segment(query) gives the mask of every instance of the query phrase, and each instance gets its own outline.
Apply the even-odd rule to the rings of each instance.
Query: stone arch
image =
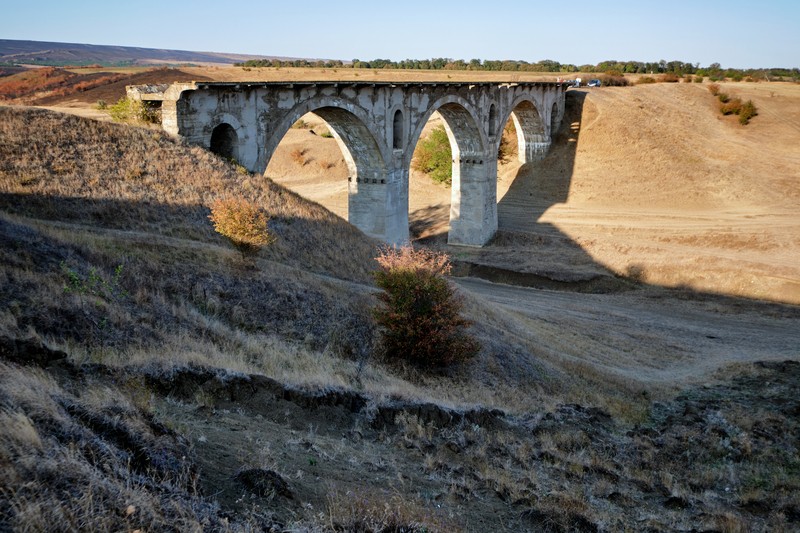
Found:
[[[393,117],[392,132],[392,148],[395,150],[403,148],[403,135],[404,131],[403,124],[403,114],[401,110],[397,109],[394,113]]]
[[[391,152],[381,134],[372,130],[369,126],[372,122],[368,113],[363,109],[339,98],[324,97],[307,100],[289,110],[272,130],[264,145],[263,163],[259,167],[264,172],[275,149],[293,124],[308,112],[314,113],[327,122],[344,156],[349,168],[353,172],[363,172],[369,168],[386,169],[386,161],[391,160]],[[357,168],[350,168],[351,164],[356,164]]]
[[[427,121],[434,112],[438,112],[442,116],[452,152],[452,174],[449,243],[454,244],[481,246],[493,236],[497,226],[496,201],[496,157],[490,157],[489,142],[485,130],[480,126],[484,123],[476,111],[469,103],[457,96],[447,96],[435,102],[421,118],[409,142],[410,147],[415,146]],[[413,150],[409,149],[404,160],[406,167],[410,166]]]
[[[212,130],[209,142],[209,147],[210,151],[223,158],[236,161],[238,160],[238,136],[234,127],[226,122],[222,122]]]
[[[209,150],[218,155],[227,159],[231,159],[241,163],[240,158],[242,153],[241,146],[244,136],[244,130],[239,120],[230,113],[225,112],[215,114],[210,123],[215,125],[212,129],[206,130],[205,145]]]
[[[550,144],[550,140],[547,134],[544,121],[535,102],[528,97],[521,97],[514,102],[506,120],[510,117],[513,122],[517,132],[518,148],[518,155],[520,163],[528,163],[543,158]]]
[[[320,117],[328,126],[341,151],[348,169],[348,221],[372,237],[383,239],[394,240],[392,236],[387,235],[387,197],[388,175],[385,155],[389,150],[379,135],[374,134],[368,126],[370,122],[365,111],[351,104],[330,98],[308,100],[290,110],[284,117],[266,142],[263,167],[265,171],[275,149],[292,125],[305,114],[310,112]]]

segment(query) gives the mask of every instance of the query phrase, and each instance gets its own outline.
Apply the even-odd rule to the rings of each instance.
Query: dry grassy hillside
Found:
[[[5,280],[4,299],[14,304],[4,311],[2,322],[8,336],[33,334],[91,358],[96,347],[104,351],[104,360],[120,363],[158,360],[160,351],[169,346],[172,354],[168,364],[195,361],[235,367],[255,369],[294,383],[353,384],[353,380],[377,392],[425,397],[431,393],[363,363],[372,350],[374,332],[368,315],[373,304],[371,274],[378,243],[318,205],[308,202],[264,177],[247,174],[200,148],[184,146],[152,130],[93,121],[39,110],[0,108],[3,150],[0,154],[0,203],[6,264],[16,272]],[[444,401],[502,403],[516,409],[520,386],[540,392],[579,391],[554,368],[547,371],[527,355],[537,349],[525,337],[497,342],[497,327],[513,330],[514,325],[477,302],[470,302],[471,311],[479,321],[476,331],[487,339],[484,355],[459,378],[477,380],[467,389],[435,384],[433,395]],[[276,242],[260,252],[253,265],[243,264],[229,244],[212,230],[206,205],[223,195],[240,195],[257,201],[269,213]],[[99,302],[63,291],[77,276],[81,289],[101,291]],[[118,289],[129,296],[117,299],[113,269],[123,265]],[[275,347],[277,359],[262,357],[261,343]],[[18,283],[18,275],[38,289],[30,292]],[[510,384],[507,390],[495,388],[497,380]],[[102,280],[93,288],[92,271]]]
[[[796,174],[793,126],[774,117],[794,117],[795,88],[776,95],[747,129],[718,117],[702,87],[675,85],[569,92],[568,118],[546,160],[523,168],[504,164],[499,189],[502,233],[484,250],[451,248],[462,268],[548,289],[537,290],[467,278],[457,280],[482,350],[475,359],[439,375],[424,375],[376,360],[371,271],[376,244],[336,215],[273,182],[272,176],[306,196],[346,208],[343,162],[320,122],[290,130],[263,177],[251,175],[197,147],[184,146],[157,131],[99,122],[38,110],[0,107],[0,428],[0,530],[417,531],[791,531],[800,523],[798,442],[800,314],[797,307],[736,297],[729,279],[798,279],[795,199]],[[265,207],[278,240],[247,262],[210,227],[207,204],[223,195],[242,195]],[[445,227],[449,190],[413,178],[412,219],[424,231]],[[775,287],[764,282],[738,291],[747,296],[774,297]],[[728,295],[658,287],[675,281]],[[768,84],[730,87],[764,98]],[[767,149],[777,172],[765,176],[765,164],[758,151]],[[692,145],[709,136],[720,139],[720,150]],[[628,169],[612,155],[636,160],[641,171]],[[772,115],[777,131],[754,129]],[[700,132],[678,135],[676,125]],[[426,241],[445,247],[441,234]],[[655,139],[674,139],[671,149]]]

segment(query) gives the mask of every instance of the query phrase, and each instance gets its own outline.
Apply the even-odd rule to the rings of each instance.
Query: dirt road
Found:
[[[659,289],[651,290],[644,289],[612,294],[592,294],[532,289],[493,283],[473,278],[457,278],[456,282],[459,287],[518,316],[556,360],[583,362],[637,381],[657,386],[680,386],[705,380],[716,370],[733,363],[769,360],[800,360],[800,310],[793,307],[725,299],[685,299]]]

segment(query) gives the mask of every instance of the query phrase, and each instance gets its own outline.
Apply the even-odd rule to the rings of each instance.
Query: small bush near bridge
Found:
[[[599,76],[602,86],[614,86],[625,87],[630,85],[630,81],[621,74],[615,75],[610,73],[608,74]]]
[[[211,214],[209,218],[213,223],[215,231],[229,239],[234,246],[242,255],[243,260],[247,255],[253,255],[263,246],[270,244],[274,239],[267,227],[269,218],[263,210],[253,203],[241,198],[223,198],[215,201],[211,206]]]
[[[160,124],[161,120],[161,115],[160,110],[144,103],[144,102],[123,97],[114,104],[108,107],[109,114],[114,121],[119,122],[138,122],[156,124]]]
[[[452,180],[452,153],[448,136],[443,126],[438,126],[431,131],[429,135],[420,141],[415,151],[415,155],[412,164],[413,169],[426,173],[435,181],[441,183],[451,184]]]
[[[450,272],[451,267],[447,254],[406,246],[399,248],[386,248],[375,258],[380,268],[375,274],[376,283],[384,292],[379,295],[381,305],[374,312],[375,319],[382,330],[382,348],[384,357],[390,361],[405,361],[418,368],[437,369],[471,358],[480,348],[478,341],[465,330],[471,323],[460,316],[462,301],[444,276]]]

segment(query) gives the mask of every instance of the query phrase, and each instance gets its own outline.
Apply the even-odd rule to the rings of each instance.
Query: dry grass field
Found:
[[[451,253],[472,332],[484,345],[475,360],[431,376],[387,364],[374,356],[376,333],[369,313],[376,300],[371,275],[377,243],[346,224],[346,175],[338,148],[314,115],[289,131],[263,176],[251,175],[199,148],[180,145],[158,131],[23,107],[0,107],[0,428],[0,530],[303,531],[793,531],[800,522],[800,410],[799,214],[800,85],[726,83],[729,93],[754,100],[760,113],[746,128],[719,114],[704,84],[665,84],[568,92],[568,115],[546,159],[530,165],[502,164],[498,186],[500,234],[483,250],[446,246],[449,189],[412,175],[411,220],[419,242]],[[225,195],[241,195],[265,207],[276,242],[245,260],[209,225],[209,203]],[[202,68],[135,73],[153,80],[174,76],[212,79],[343,76],[409,79],[404,72]],[[101,94],[110,102],[121,88],[108,86],[29,103],[88,113]]]

